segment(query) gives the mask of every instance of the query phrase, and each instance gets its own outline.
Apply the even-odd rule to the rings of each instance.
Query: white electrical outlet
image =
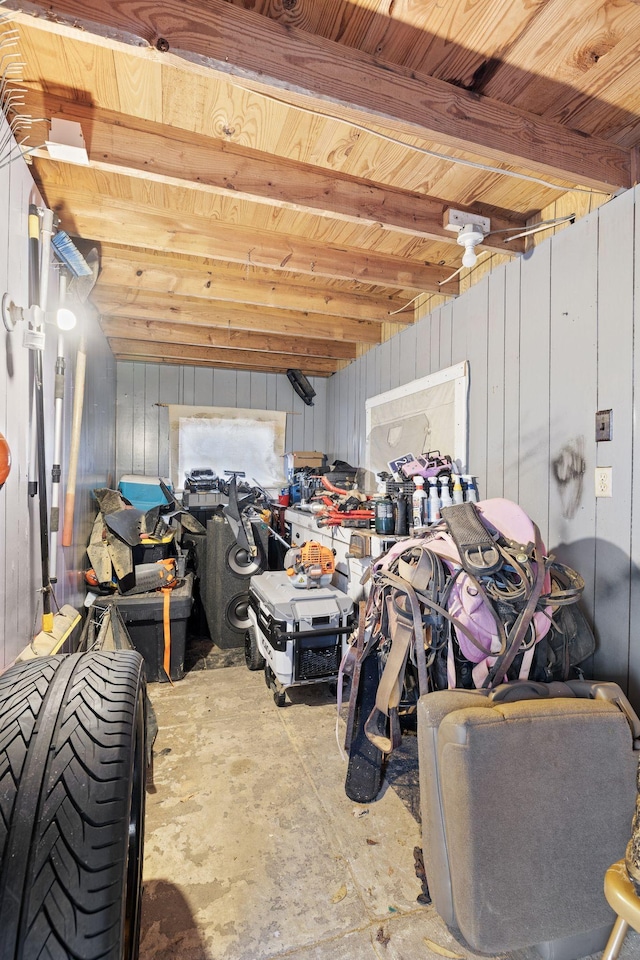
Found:
[[[612,467],[596,467],[595,472],[595,495],[597,498],[612,497]]]

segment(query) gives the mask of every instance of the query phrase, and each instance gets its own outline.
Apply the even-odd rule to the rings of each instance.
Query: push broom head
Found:
[[[67,288],[67,296],[81,303],[85,302],[96,282],[99,271],[99,254],[97,248],[92,248],[87,254],[85,259],[67,233],[60,229],[52,238],[51,243],[56,257],[67,269],[71,275],[71,280]]]
[[[51,242],[54,252],[57,257],[67,268],[75,278],[88,277],[93,275],[92,269],[81,254],[67,233],[63,231],[58,231],[52,238]]]

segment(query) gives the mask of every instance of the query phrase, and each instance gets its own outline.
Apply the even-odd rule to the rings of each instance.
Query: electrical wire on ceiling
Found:
[[[464,268],[465,270],[465,266],[463,263],[459,268],[443,281],[439,281],[438,286],[441,286],[449,282],[459,275]],[[476,263],[481,260],[486,258],[487,256],[491,255],[492,251],[485,250],[478,255]]]
[[[388,311],[388,316],[393,316],[400,313],[404,311],[418,300],[420,297],[426,294],[420,293],[406,303],[401,307],[393,311]]]
[[[551,182],[536,176],[494,166],[478,161],[456,157],[413,144],[366,126],[355,121],[313,108],[291,103],[283,98],[261,91],[257,91],[253,87],[239,84],[243,89],[272,101],[303,112],[347,125],[393,144],[434,158],[488,172],[534,183],[554,190],[592,194],[603,192],[590,188],[565,185]]]
[[[505,237],[504,243],[537,233],[568,222],[574,223],[577,215],[574,213],[561,217],[553,218],[541,221],[530,228],[519,232],[512,236]],[[424,293],[420,293],[406,303],[401,307],[393,311],[389,311],[387,315],[392,316],[404,312],[411,306],[422,296],[427,295]],[[438,283],[441,287],[457,277],[465,267],[464,263],[449,276]],[[489,232],[486,237],[507,233],[520,228],[504,228]],[[486,258],[486,256],[495,251],[484,250],[478,256],[478,260]]]

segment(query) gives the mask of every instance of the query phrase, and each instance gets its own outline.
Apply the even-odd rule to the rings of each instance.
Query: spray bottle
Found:
[[[474,477],[470,475],[467,475],[462,478],[465,480],[467,488],[466,493],[467,493],[466,498],[467,502],[478,502],[478,496],[477,489],[474,482]]]
[[[430,488],[429,486],[428,513],[428,523],[436,523],[441,517],[440,510],[440,502],[436,477],[431,477],[429,480]]]
[[[444,475],[440,477],[440,508],[452,505],[453,503],[449,486],[449,475]]]

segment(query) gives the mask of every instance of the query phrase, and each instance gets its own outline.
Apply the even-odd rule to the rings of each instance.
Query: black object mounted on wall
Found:
[[[313,405],[313,397],[315,397],[316,393],[306,376],[298,369],[287,369],[287,376],[295,391],[301,398],[306,405]]]

